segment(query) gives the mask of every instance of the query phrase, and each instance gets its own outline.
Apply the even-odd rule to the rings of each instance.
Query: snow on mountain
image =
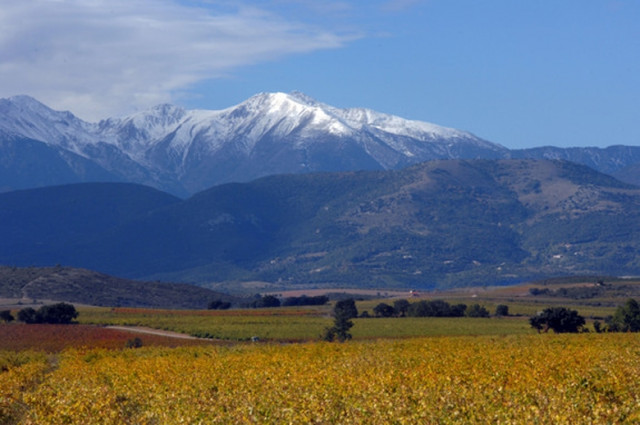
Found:
[[[152,184],[165,190],[181,186],[189,193],[223,182],[248,180],[268,174],[279,173],[360,169],[388,169],[430,159],[449,158],[499,157],[504,155],[506,148],[483,140],[469,133],[424,122],[412,121],[362,108],[341,109],[321,103],[302,93],[260,93],[239,104],[223,110],[188,110],[172,105],[162,105],[121,118],[111,118],[95,123],[84,122],[69,112],[55,111],[27,96],[18,96],[0,100],[0,131],[36,140],[65,149],[95,162],[105,169],[127,180]]]
[[[92,132],[94,125],[84,122],[67,111],[55,111],[29,96],[21,95],[0,100],[0,128],[5,133],[42,141],[48,144],[61,147],[79,154],[85,144],[93,142],[94,138]]]

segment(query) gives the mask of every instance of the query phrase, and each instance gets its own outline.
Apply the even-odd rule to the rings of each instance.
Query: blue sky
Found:
[[[507,147],[640,145],[640,2],[635,0],[412,0],[346,1],[276,0],[272,1],[156,0],[5,0],[0,15],[0,97],[26,93],[57,109],[66,109],[91,122],[112,115],[123,115],[168,101],[189,108],[220,109],[231,106],[257,93],[299,90],[322,102],[341,107],[362,107],[464,130]]]

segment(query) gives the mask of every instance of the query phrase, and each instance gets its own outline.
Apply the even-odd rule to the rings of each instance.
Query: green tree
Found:
[[[266,296],[260,297],[250,305],[254,308],[269,308],[280,307],[281,303],[279,299],[272,295],[264,295]]]
[[[466,312],[467,317],[479,317],[484,318],[489,317],[489,313],[487,309],[483,306],[481,306],[478,304],[474,304],[469,306]]]
[[[384,303],[379,303],[378,305],[374,307],[373,311],[376,317],[392,317],[396,312],[396,310],[391,305]]]
[[[536,314],[529,319],[530,325],[539,331],[547,332],[550,328],[556,333],[575,333],[581,330],[585,323],[585,319],[579,315],[577,311],[565,308],[566,307],[554,307],[552,308],[548,308]]]
[[[55,304],[42,306],[40,309],[36,310],[30,307],[24,308],[18,312],[18,320],[28,324],[40,323],[55,324],[70,324],[78,315],[78,313],[73,305],[65,303],[59,303]]]
[[[334,307],[333,313],[334,319],[334,326],[326,329],[323,338],[328,341],[333,341],[337,339],[338,341],[343,342],[352,338],[352,336],[349,331],[353,325],[352,319],[358,317],[358,312],[355,304],[355,300],[351,299],[338,301]]]
[[[220,299],[218,299],[211,301],[208,305],[208,309],[219,310],[225,310],[230,308],[231,307],[231,303],[230,302],[226,302]]]
[[[401,299],[394,301],[394,309],[397,315],[401,317],[405,317],[410,306],[410,302],[408,300],[404,299]]]
[[[503,304],[496,305],[495,316],[508,316],[509,314],[509,308],[508,306]]]
[[[617,308],[613,316],[607,321],[609,331],[626,332],[640,332],[640,304],[634,299],[628,299],[625,304]]]
[[[39,323],[60,324],[70,324],[78,315],[78,313],[73,305],[65,303],[59,303],[55,304],[42,306],[37,312],[38,320]]]
[[[6,323],[8,323],[14,320],[14,318],[10,311],[11,310],[2,310],[4,311],[0,311],[0,320],[2,320]]]
[[[31,324],[38,323],[38,318],[36,310],[30,307],[27,307],[22,309],[18,312],[17,317],[18,321],[23,322],[27,324]]]

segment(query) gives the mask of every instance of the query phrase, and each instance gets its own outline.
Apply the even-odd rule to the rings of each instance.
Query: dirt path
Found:
[[[145,327],[133,326],[106,326],[106,328],[138,333],[148,334],[169,337],[174,338],[194,340],[199,340],[204,339],[181,333],[163,330]]]

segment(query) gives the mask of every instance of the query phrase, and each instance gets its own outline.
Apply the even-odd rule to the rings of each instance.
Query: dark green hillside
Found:
[[[31,265],[80,264],[74,260],[81,252],[82,246],[100,244],[102,236],[108,230],[122,225],[134,219],[143,217],[151,211],[181,201],[177,198],[149,187],[125,183],[84,183],[10,192],[0,195],[0,263],[11,265]]]
[[[120,197],[124,213],[101,214],[100,200],[77,209],[85,214],[79,220],[66,216],[65,205],[74,205],[68,197],[52,215],[13,215],[13,226],[21,229],[40,228],[39,232],[20,233],[6,228],[5,248],[0,261],[19,265],[47,265],[59,263],[90,268],[121,276],[212,284],[237,281],[265,281],[281,287],[300,285],[314,286],[407,287],[421,288],[504,283],[551,276],[589,274],[640,275],[640,189],[585,167],[565,162],[538,160],[429,161],[403,170],[271,176],[243,184],[226,184],[209,189],[183,201],[157,193],[154,202],[146,204],[147,189],[129,205],[125,197]],[[37,204],[35,192],[20,203]],[[15,205],[0,195],[0,204]],[[78,198],[90,202],[91,196]]]
[[[210,301],[221,299],[230,302],[240,302],[233,297],[193,285],[134,281],[111,276],[84,269],[65,267],[30,267],[24,268],[0,266],[0,298],[19,298],[29,302],[33,300],[51,300],[100,306],[108,306],[192,309],[205,309]]]
[[[48,145],[42,142],[22,137],[3,135],[0,131],[0,150],[2,154],[0,158],[0,192],[29,188],[49,186],[54,182],[61,184],[79,183],[85,181],[121,181],[122,179],[102,168],[94,162],[66,150]]]

